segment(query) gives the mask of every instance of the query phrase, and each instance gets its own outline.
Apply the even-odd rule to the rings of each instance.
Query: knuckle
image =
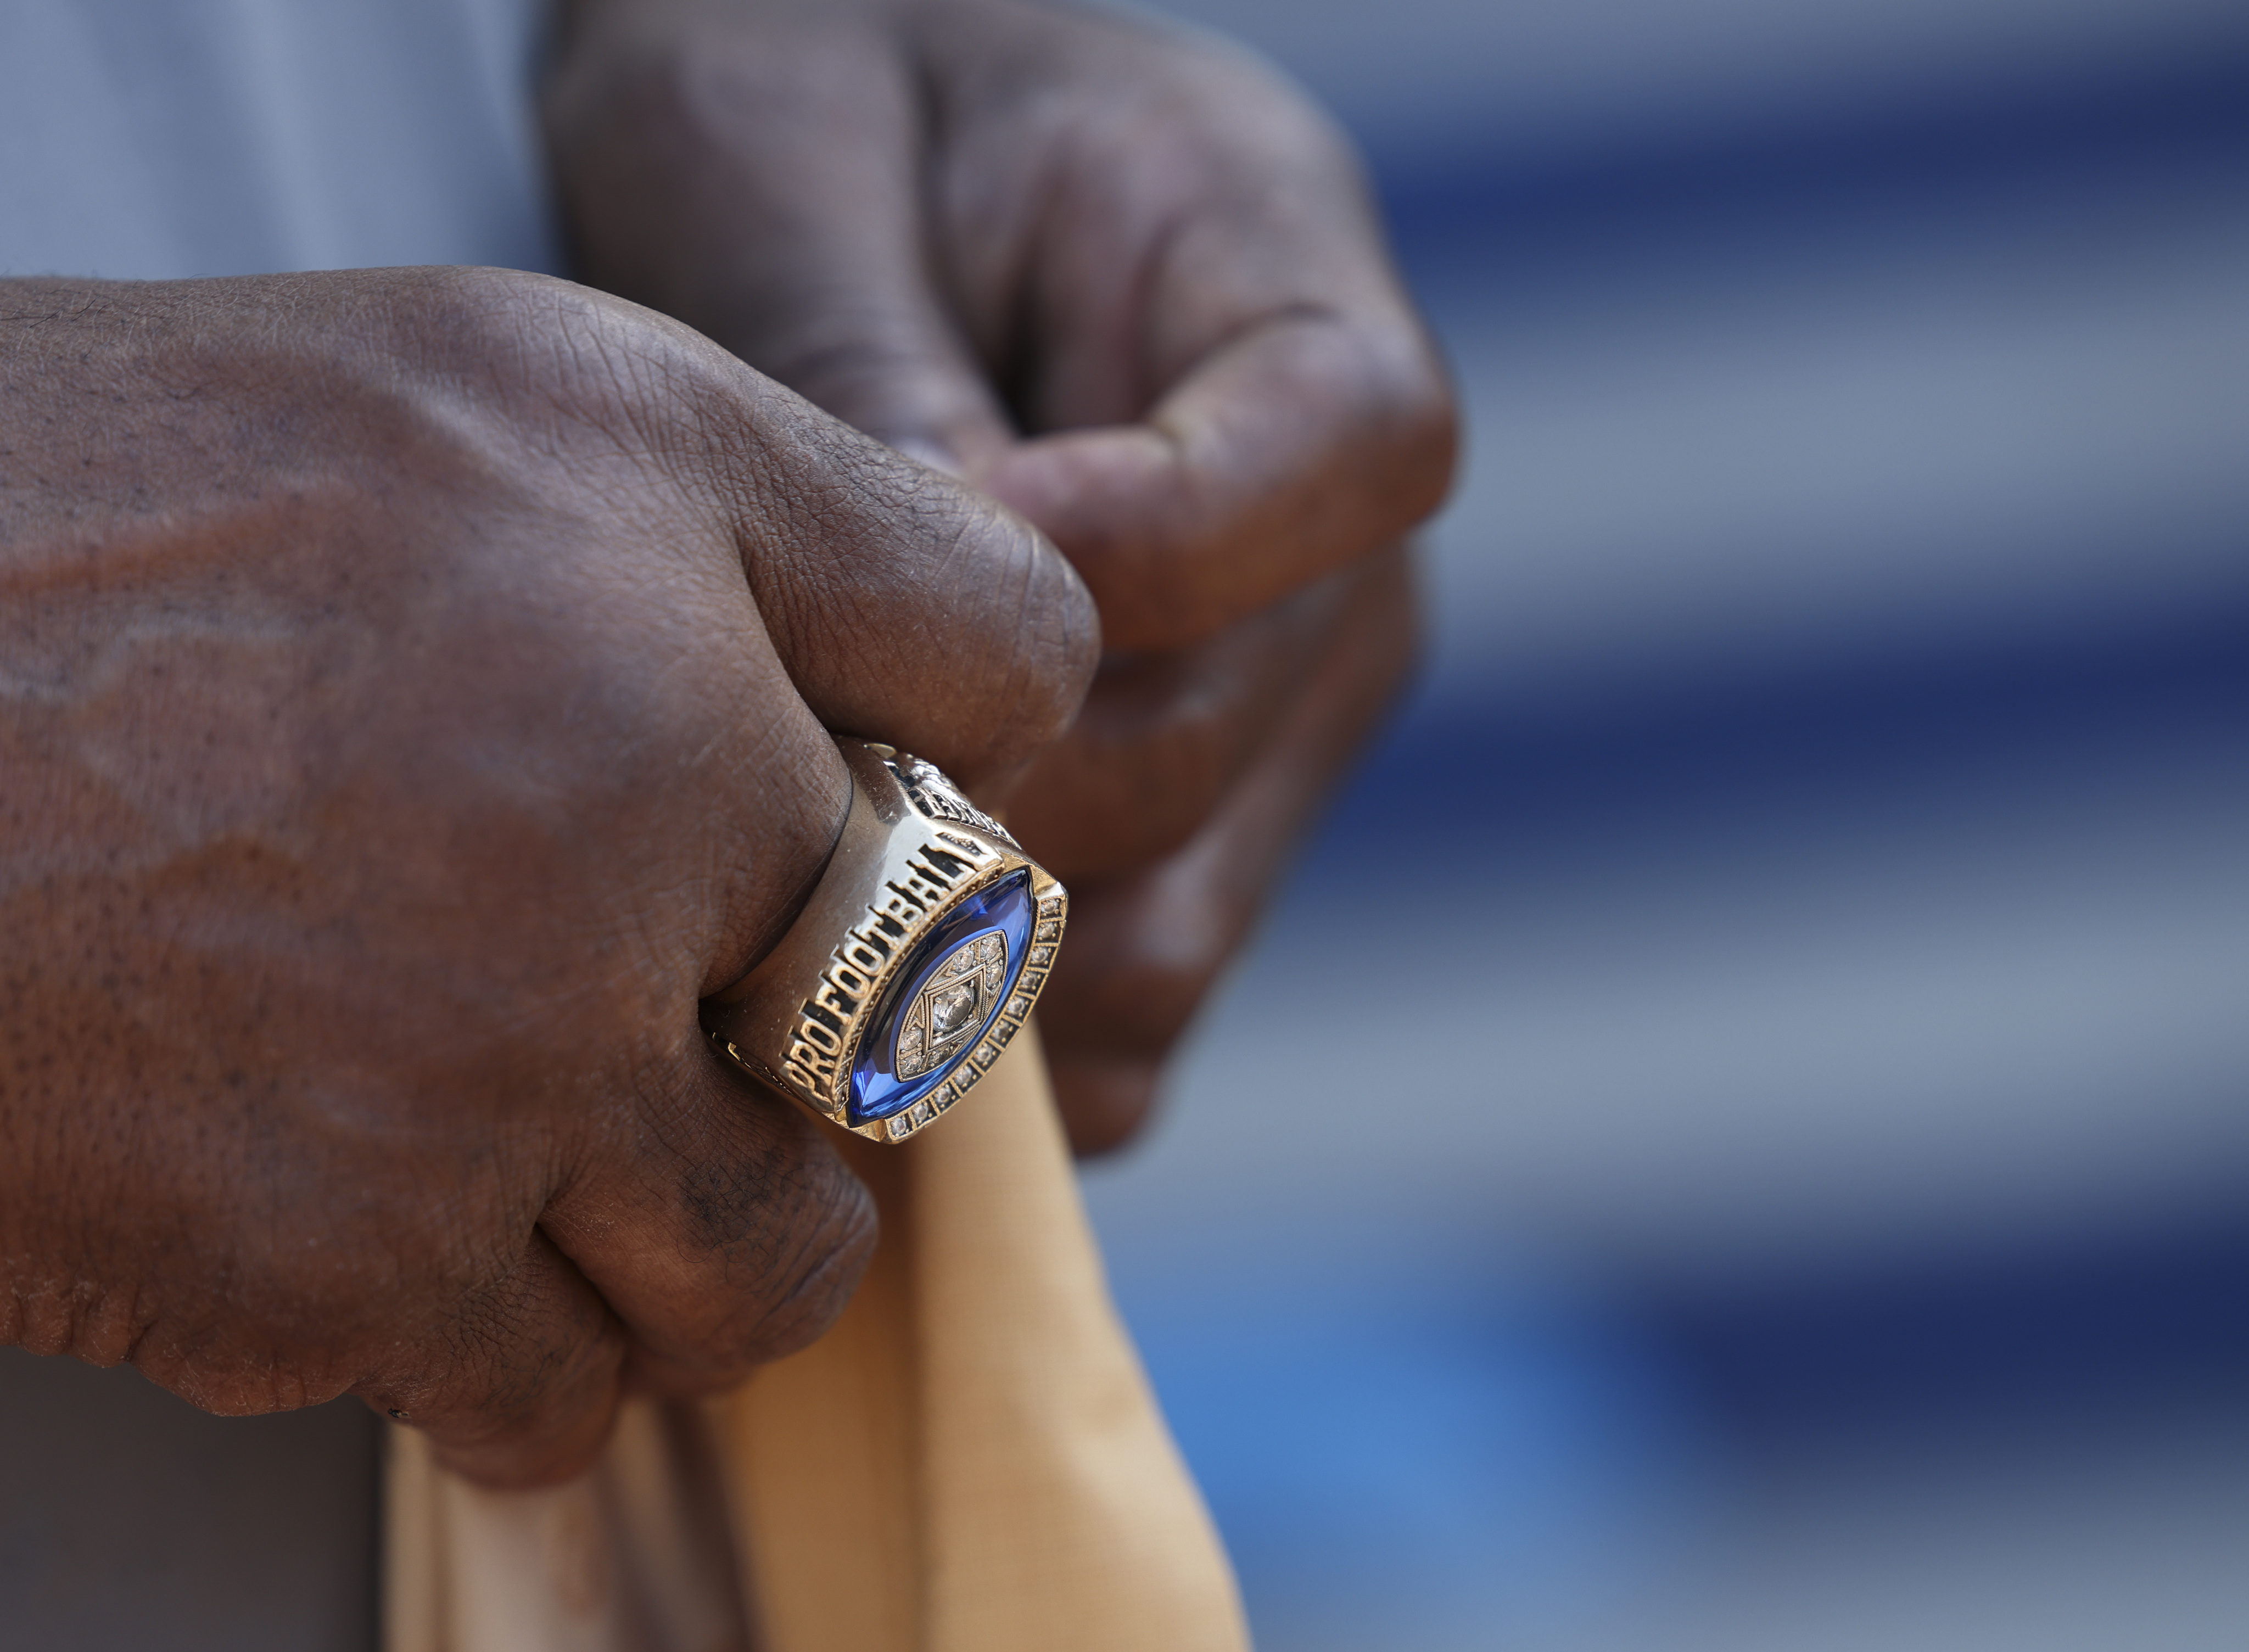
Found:
[[[684,470],[729,440],[750,414],[746,369],[700,335],[657,313],[572,281],[521,271],[469,267],[411,272],[392,294],[393,348],[402,357],[424,361],[472,402],[490,399],[516,428],[519,444],[582,460],[589,450],[662,462]]]
[[[832,708],[880,725],[858,731],[916,742],[916,748],[966,779],[1057,740],[1069,726],[1097,665],[1100,630],[1093,600],[1076,572],[1044,537],[1006,507],[837,427],[789,483],[791,523],[781,569],[754,573],[760,607],[774,617],[785,656]],[[899,694],[900,678],[945,683],[945,696]]]
[[[1111,878],[1163,859],[1187,845],[1241,778],[1283,710],[1298,663],[1271,648],[1243,650],[1228,637],[1214,647],[1118,661],[1105,669],[1075,727],[1036,771],[1015,804],[1015,825],[1058,876],[1070,881]]]
[[[618,1146],[627,1164],[628,1208],[621,1229],[613,1194],[584,1189],[598,1204],[569,1201],[548,1212],[567,1249],[588,1257],[595,1277],[621,1305],[641,1345],[664,1366],[706,1387],[729,1382],[813,1339],[840,1313],[871,1252],[877,1225],[872,1199],[813,1123],[780,1104],[749,1103],[730,1087],[724,1094],[680,1091],[642,1112],[635,1136]]]
[[[585,1433],[591,1419],[605,1418],[626,1353],[624,1334],[614,1320],[605,1320],[574,1336],[555,1337],[553,1327],[488,1322],[454,1326],[437,1347],[415,1351],[403,1369],[389,1372],[359,1389],[372,1405],[396,1417],[438,1431],[456,1447],[533,1447]]]
[[[703,1332],[702,1359],[737,1373],[784,1356],[815,1340],[842,1312],[871,1256],[877,1226],[873,1203],[866,1189],[829,1152],[798,1156],[781,1169],[732,1179],[716,1199],[707,1180],[684,1190],[686,1216],[711,1236],[719,1285],[709,1299],[719,1309]]]
[[[1369,542],[1392,540],[1429,516],[1443,502],[1455,472],[1462,435],[1461,413],[1455,391],[1434,346],[1416,324],[1402,314],[1393,327],[1378,329],[1365,340],[1365,354],[1355,378],[1352,406],[1338,433],[1345,449],[1361,457],[1358,469],[1377,508],[1370,518]]]
[[[1090,685],[1098,664],[1100,629],[1092,595],[1069,563],[1028,523],[997,506],[980,501],[973,527],[977,562],[992,575],[981,586],[990,595],[982,628],[1002,657],[994,711],[1017,750],[1042,748],[1066,733]]]
[[[1462,416],[1457,399],[1448,379],[1432,360],[1420,375],[1420,383],[1408,386],[1397,400],[1393,441],[1405,462],[1405,513],[1400,529],[1419,523],[1435,511],[1449,491],[1456,469],[1462,437]]]
[[[736,1358],[747,1366],[760,1365],[799,1351],[821,1337],[843,1313],[871,1259],[877,1235],[877,1222],[871,1198],[855,1184],[852,1197],[813,1234],[799,1235],[776,1281],[783,1287],[773,1292],[738,1346]]]
[[[598,1390],[622,1359],[622,1332],[606,1307],[539,1232],[510,1223],[520,1239],[447,1245],[442,1255],[406,1270],[386,1304],[368,1317],[356,1339],[364,1356],[356,1390],[383,1408],[404,1411],[417,1422],[445,1418],[457,1431],[535,1429],[559,1413],[581,1408],[585,1393]]]
[[[519,271],[466,267],[418,270],[402,273],[385,292],[399,354],[432,357],[439,367],[470,371],[483,368],[519,369],[540,358],[547,328],[556,320],[558,309],[574,307],[571,283]]]

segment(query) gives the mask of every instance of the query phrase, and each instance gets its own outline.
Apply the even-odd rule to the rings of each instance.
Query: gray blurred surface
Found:
[[[0,1353],[0,1644],[64,1652],[130,1652],[156,1645],[189,1652],[371,1652],[376,1648],[380,1421],[355,1400],[263,1418],[213,1418],[158,1388],[127,1366],[103,1372],[66,1358],[42,1359],[10,1347]]]

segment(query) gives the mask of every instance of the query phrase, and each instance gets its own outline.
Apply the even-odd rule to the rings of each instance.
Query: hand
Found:
[[[840,830],[849,783],[823,725],[890,737],[974,777],[1014,767],[1068,724],[1094,663],[1092,608],[1065,562],[1014,518],[830,421],[675,323],[562,283],[494,272],[425,270],[156,285],[0,283],[0,1339],[109,1365],[126,1359],[193,1402],[227,1414],[295,1408],[349,1392],[429,1431],[457,1467],[498,1483],[570,1473],[603,1439],[621,1384],[705,1390],[811,1339],[838,1311],[869,1254],[871,1208],[815,1123],[723,1069],[698,1030],[698,1000],[739,978],[787,927]]]
[[[1052,536],[1094,590],[1110,654],[1079,724],[1021,788],[1011,817],[1028,844],[1073,886],[1072,936],[1041,1015],[1073,1140],[1085,1152],[1121,1142],[1145,1115],[1162,1058],[1260,906],[1285,850],[1393,693],[1412,658],[1416,622],[1400,539],[1442,496],[1453,457],[1454,411],[1441,367],[1388,266],[1355,164],[1326,122],[1253,61],[1195,38],[1113,16],[1020,0],[580,0],[547,97],[549,128],[567,210],[588,279],[677,315],[858,427],[1007,501]]]

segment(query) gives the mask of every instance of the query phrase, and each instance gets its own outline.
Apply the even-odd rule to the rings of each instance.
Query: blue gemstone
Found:
[[[894,1116],[938,1088],[962,1053],[973,1049],[1014,989],[1026,959],[1036,916],[1028,870],[1020,870],[965,899],[920,942],[877,1006],[863,1041],[852,1072],[847,1120],[855,1126]]]

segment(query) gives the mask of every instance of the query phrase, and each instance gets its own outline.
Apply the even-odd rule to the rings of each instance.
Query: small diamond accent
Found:
[[[1031,1001],[1020,994],[1011,997],[1005,1012],[1008,1017],[1019,1021],[1028,1015],[1031,1008]]]
[[[927,1123],[934,1114],[928,1101],[925,1100],[914,1104],[908,1114],[913,1126],[918,1127]]]
[[[900,1116],[889,1119],[887,1128],[890,1139],[895,1142],[903,1139],[911,1132],[915,1124],[907,1117]]]
[[[1000,1050],[993,1043],[987,1042],[979,1046],[973,1058],[976,1065],[981,1068],[987,1068],[999,1058]]]
[[[1059,940],[1062,926],[1058,921],[1042,921],[1037,926],[1035,938],[1041,941],[1053,942]]]
[[[1053,947],[1046,946],[1035,946],[1029,951],[1029,963],[1034,966],[1043,967],[1050,965],[1053,954]]]

